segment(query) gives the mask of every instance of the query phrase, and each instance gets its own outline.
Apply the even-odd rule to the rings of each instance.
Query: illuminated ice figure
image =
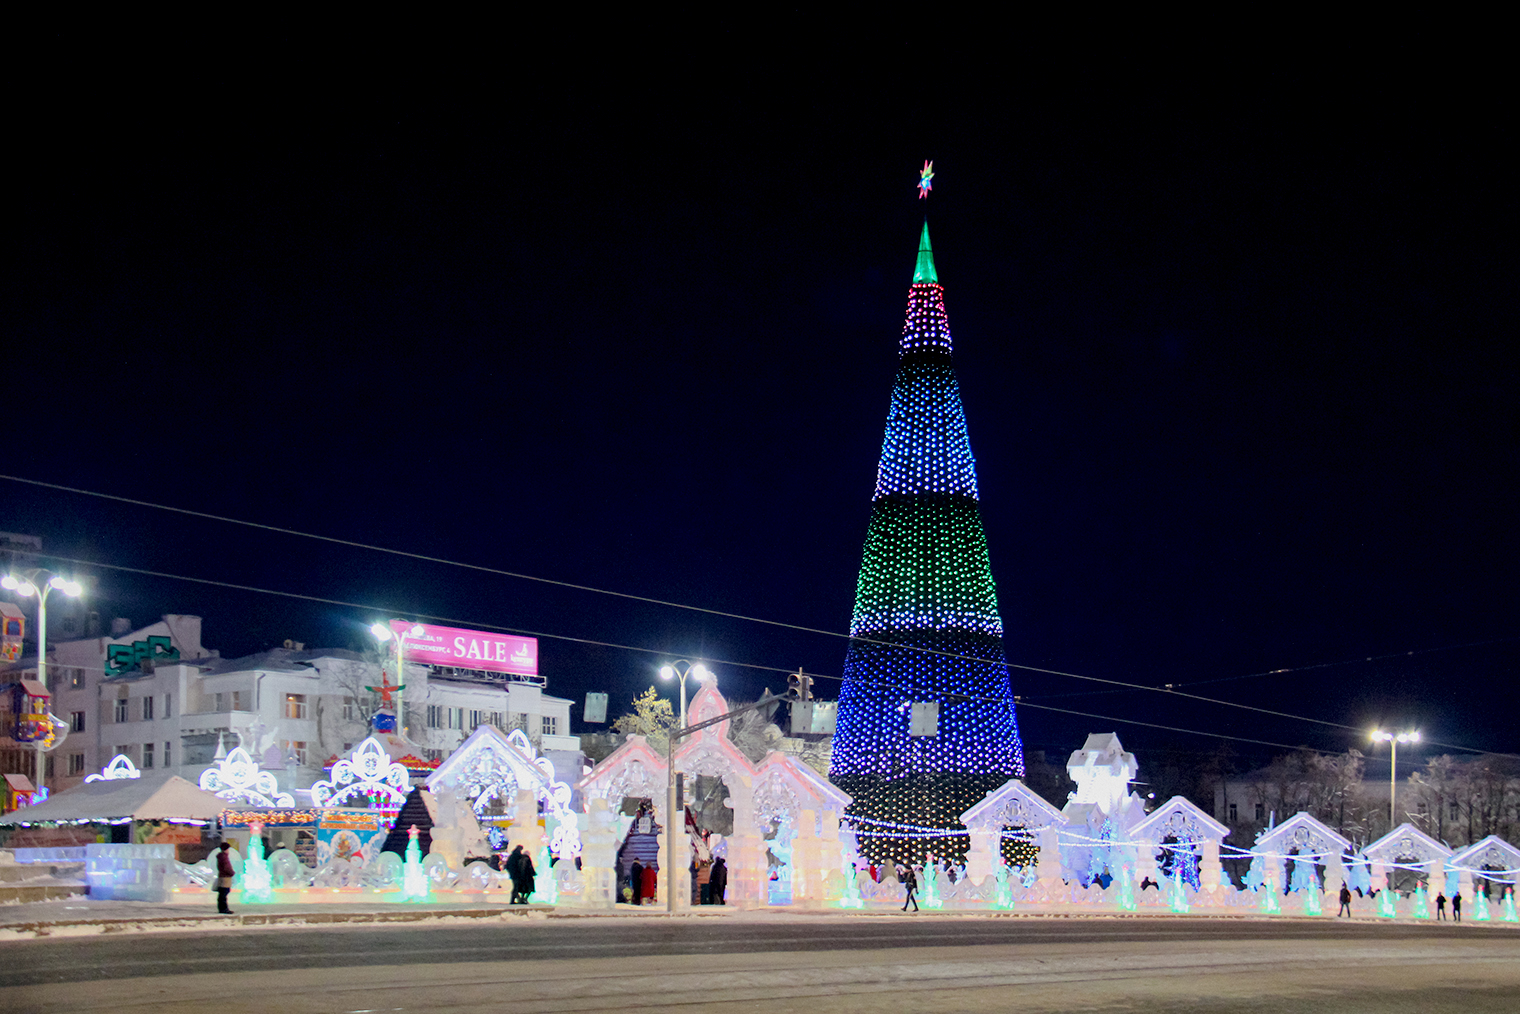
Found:
[[[1012,893],[1011,875],[1007,866],[999,866],[995,872],[996,883],[993,904],[996,909],[1010,910],[1014,908]]]
[[[1281,907],[1278,895],[1278,888],[1274,871],[1268,869],[1264,876],[1262,887],[1258,893],[1261,895],[1260,911],[1265,914],[1277,914],[1281,912]]]
[[[929,862],[923,867],[919,877],[919,885],[920,891],[918,898],[922,907],[926,909],[939,909],[943,907],[943,900],[940,893],[938,880],[939,866],[931,852],[928,856]]]
[[[1490,921],[1491,915],[1487,895],[1475,883],[1472,902],[1472,918],[1476,921]]]
[[[546,840],[535,859],[536,874],[534,884],[535,888],[531,896],[533,903],[538,904],[556,905],[559,899],[557,878],[551,861],[549,845]]]
[[[264,807],[294,807],[294,799],[291,794],[279,792],[275,776],[270,772],[261,770],[258,764],[243,747],[239,746],[219,759],[216,766],[203,771],[199,779],[199,787],[229,801]]]
[[[1322,914],[1321,894],[1313,861],[1296,855],[1293,860],[1293,891],[1302,895],[1303,910],[1306,915],[1315,916]]]
[[[845,872],[843,888],[843,895],[839,903],[841,908],[852,909],[861,909],[863,904],[858,881],[859,871],[852,858],[853,850],[850,844],[842,838],[840,847],[842,868]]]
[[[1117,894],[1117,906],[1120,910],[1133,912],[1137,910],[1137,902],[1135,896],[1133,874],[1130,865],[1126,863],[1120,867],[1117,876],[1118,889]]]
[[[430,900],[431,883],[423,866],[418,837],[419,831],[415,824],[409,828],[409,841],[406,849],[402,881],[402,901],[407,902],[426,902]]]
[[[1174,868],[1174,873],[1171,882],[1171,889],[1170,908],[1175,913],[1186,913],[1190,911],[1190,907],[1186,894],[1186,889],[1180,868]]]
[[[126,779],[136,779],[140,777],[140,773],[130,759],[122,754],[117,754],[100,773],[89,775],[83,780],[87,783],[104,780],[106,781]]]
[[[392,761],[386,748],[372,735],[359,744],[348,760],[340,760],[333,766],[330,780],[317,781],[310,789],[313,802],[319,808],[354,807],[357,800],[364,800],[359,806],[374,806],[372,800],[379,799],[381,806],[399,807],[404,804],[410,785],[410,776],[406,767]]]
[[[1413,897],[1413,918],[1418,919],[1430,919],[1428,896],[1424,884],[1418,884]]]
[[[768,902],[773,905],[790,905],[792,898],[791,871],[792,843],[795,833],[792,827],[789,815],[783,814],[778,823],[777,830],[774,838],[766,843],[769,850],[777,861],[776,878],[768,882]]]
[[[1377,915],[1384,918],[1395,918],[1397,913],[1395,893],[1392,889],[1386,887],[1378,892]]]
[[[1245,887],[1252,892],[1258,892],[1263,888],[1265,873],[1265,857],[1258,854],[1253,856],[1245,877]]]
[[[262,838],[263,825],[251,824],[250,828],[249,851],[242,868],[242,885],[241,900],[245,903],[269,903],[273,901],[273,881],[269,865],[265,856]]]
[[[1513,889],[1505,893],[1502,908],[1502,921],[1513,923],[1520,922],[1520,918],[1517,914],[1513,890]]]

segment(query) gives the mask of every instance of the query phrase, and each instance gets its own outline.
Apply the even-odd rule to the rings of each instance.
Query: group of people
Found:
[[[716,856],[709,860],[694,860],[691,869],[697,897],[694,899],[698,905],[726,905],[725,899],[728,874],[725,859],[721,856]]]
[[[1339,907],[1337,913],[1337,918],[1343,915],[1349,918],[1352,914],[1351,909],[1352,893],[1349,887],[1343,881],[1339,894]],[[1455,892],[1450,900],[1453,921],[1461,921],[1462,903],[1462,896]],[[1438,920],[1446,920],[1446,908],[1448,900],[1443,892],[1437,894],[1435,901]]]

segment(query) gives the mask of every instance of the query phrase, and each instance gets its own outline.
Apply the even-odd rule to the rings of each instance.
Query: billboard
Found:
[[[463,629],[392,621],[390,625],[396,637],[404,637],[404,660],[408,662],[526,676],[538,676],[538,647],[536,638]]]

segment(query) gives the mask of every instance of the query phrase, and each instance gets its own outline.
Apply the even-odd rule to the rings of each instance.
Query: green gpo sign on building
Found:
[[[180,658],[179,650],[173,647],[170,636],[156,635],[128,644],[113,644],[108,647],[104,669],[106,677],[119,676],[143,667],[144,662],[172,661]]]

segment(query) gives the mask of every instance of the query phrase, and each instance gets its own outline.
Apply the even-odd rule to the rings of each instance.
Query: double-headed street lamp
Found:
[[[678,728],[684,729],[686,722],[686,683],[688,676],[694,677],[700,682],[715,679],[714,675],[700,662],[695,663],[682,659],[662,666],[660,670],[661,679],[668,680],[679,677],[680,691],[680,706]]]
[[[677,812],[678,808],[674,764],[676,732],[684,732],[686,725],[686,679],[692,675],[700,682],[717,678],[701,663],[682,659],[661,666],[660,678],[668,680],[679,677],[680,691],[680,710],[676,728],[667,736],[667,778],[666,867],[663,878],[666,884],[667,913],[675,913],[677,904],[676,893],[677,870],[676,859]],[[678,832],[685,834],[684,808],[683,807]]]
[[[420,624],[413,624],[410,628],[406,628],[406,620],[392,620],[390,625],[380,622],[374,623],[369,629],[380,644],[394,639],[397,676],[397,693],[398,699],[395,704],[397,711],[401,711],[400,693],[403,688],[404,643],[407,639],[421,636],[426,632]],[[381,707],[391,702],[387,700],[389,696],[382,669],[381,692]],[[398,713],[396,717],[398,728],[405,717]]]
[[[47,690],[46,651],[46,602],[51,592],[57,590],[70,597],[79,597],[83,590],[79,582],[67,579],[45,569],[35,569],[23,572],[20,576],[8,573],[0,580],[0,586],[24,598],[36,595],[38,599],[38,682]],[[45,737],[37,739],[36,772],[36,787],[39,793],[43,790],[45,771]],[[47,574],[47,581],[41,580]]]
[[[1369,735],[1373,742],[1388,742],[1391,748],[1390,771],[1390,832],[1396,824],[1396,769],[1397,745],[1420,742],[1420,733],[1416,731],[1393,733],[1381,730],[1375,730]]]

